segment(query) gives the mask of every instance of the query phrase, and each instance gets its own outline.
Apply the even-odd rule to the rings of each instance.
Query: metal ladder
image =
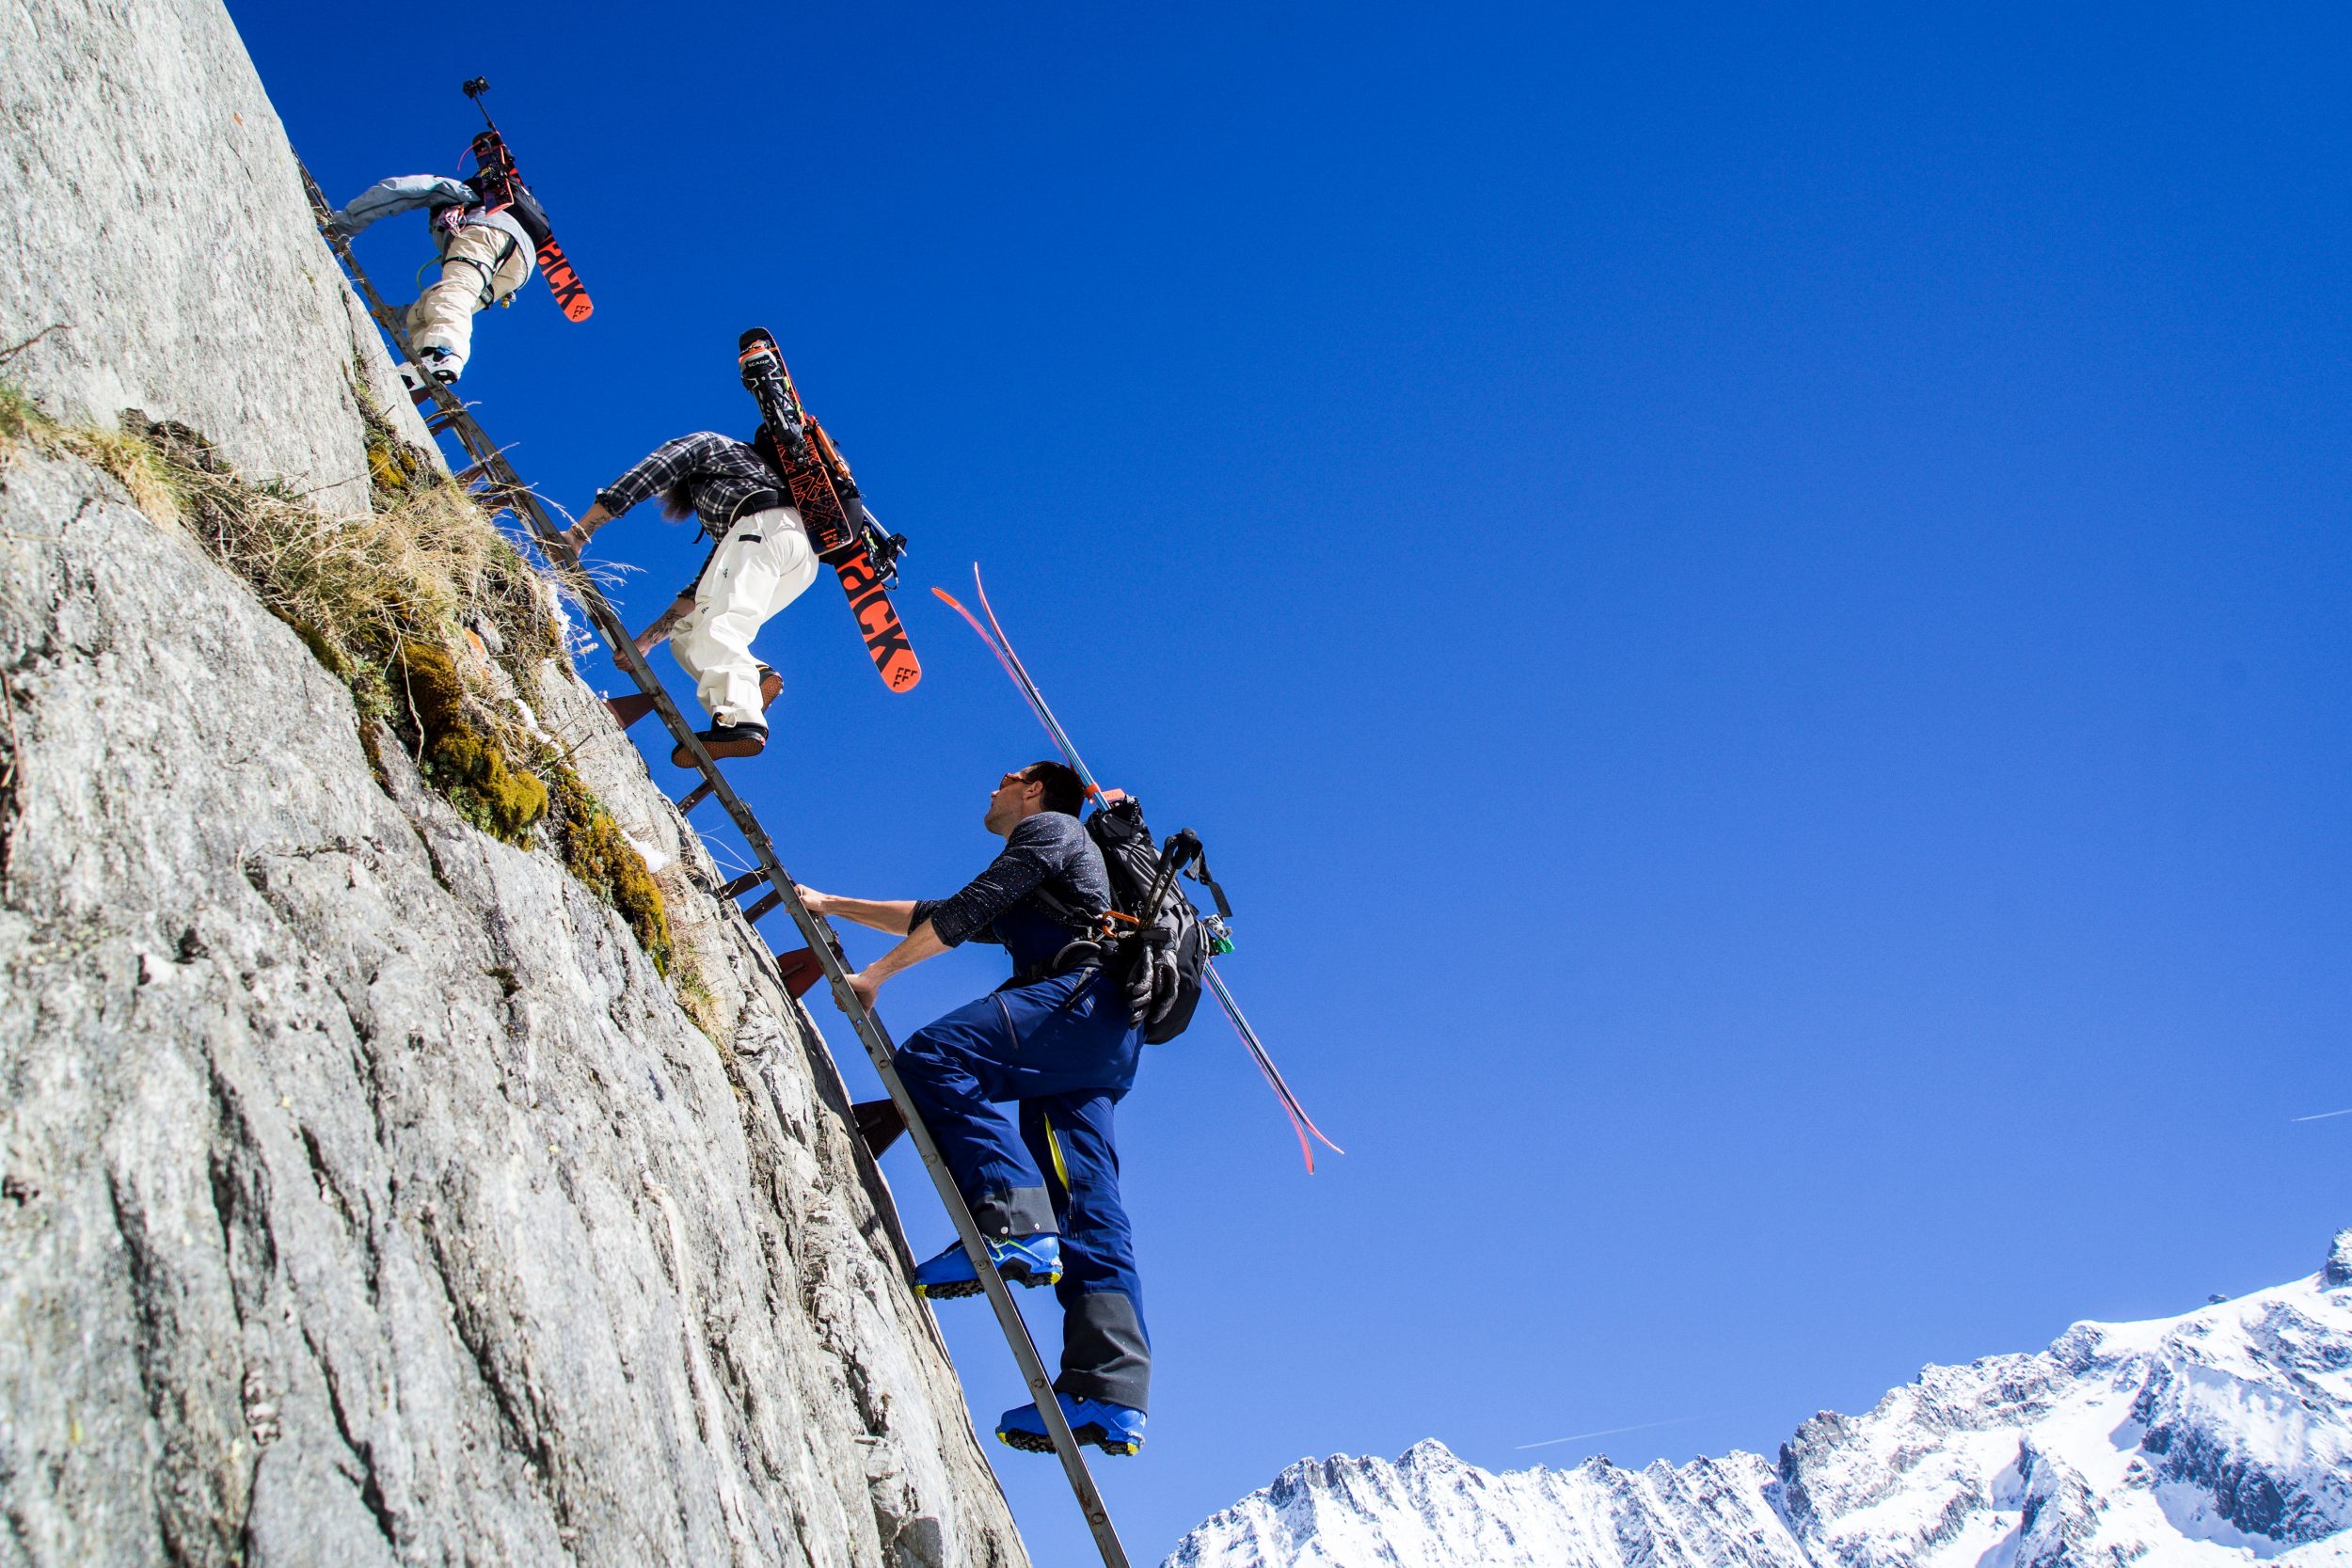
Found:
[[[1129,1560],[1009,1289],[994,1269],[978,1227],[894,1067],[895,1044],[878,1016],[850,990],[845,977],[851,970],[829,924],[803,906],[763,826],[727,781],[643,657],[618,615],[586,577],[546,507],[449,387],[433,378],[410,349],[402,315],[386,305],[342,237],[328,230],[326,219],[333,210],[307,167],[298,166],[322,232],[374,318],[430,389],[428,431],[454,435],[472,463],[461,477],[481,484],[480,495],[523,517],[548,559],[565,570],[565,587],[582,606],[611,651],[702,774],[702,782],[675,803],[682,814],[716,797],[755,856],[756,867],[721,890],[735,898],[765,883],[770,891],[742,914],[753,923],[782,905],[818,958],[837,1005],[850,1021],[904,1123],[978,1277],[1041,1418],[1106,1568],[1130,1568]],[[779,987],[786,987],[783,972],[764,942],[759,946]]]

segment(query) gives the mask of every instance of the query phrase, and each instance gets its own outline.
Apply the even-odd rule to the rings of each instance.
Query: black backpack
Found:
[[[1098,808],[1083,821],[1085,829],[1103,855],[1111,890],[1113,940],[1104,944],[1107,969],[1125,981],[1135,1023],[1143,1029],[1145,1043],[1163,1043],[1184,1033],[1200,1003],[1206,965],[1216,953],[1231,948],[1222,937],[1223,922],[1232,914],[1223,892],[1209,874],[1200,839],[1185,829],[1156,848],[1137,800],[1125,797]],[[1176,886],[1177,876],[1187,873],[1212,893],[1219,914],[1214,926],[1204,923],[1189,897]]]
[[[544,210],[521,180],[511,153],[496,131],[485,131],[475,135],[472,147],[478,171],[465,182],[477,195],[486,213],[511,212],[530,238],[534,248],[546,245],[552,233]]]

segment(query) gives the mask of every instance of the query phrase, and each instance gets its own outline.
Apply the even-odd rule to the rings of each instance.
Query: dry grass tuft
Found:
[[[123,484],[135,507],[161,525],[177,526],[183,519],[183,499],[172,467],[151,446],[133,433],[60,425],[49,420],[30,400],[12,387],[0,385],[0,459],[22,444],[45,453],[76,457],[100,468]]]
[[[352,685],[365,717],[397,722],[411,699],[393,686],[403,649],[417,644],[443,647],[458,670],[469,662],[463,641],[469,622],[485,622],[511,654],[510,673],[528,680],[530,665],[557,648],[559,638],[537,574],[457,485],[439,475],[389,495],[378,490],[378,507],[359,517],[330,513],[278,486],[251,484],[222,465],[200,436],[180,425],[147,425],[143,435],[175,477],[184,526],[213,555],[248,582],[270,610],[300,630],[326,665]],[[459,682],[477,700],[485,695],[460,675]]]
[[[617,911],[698,1024],[716,1038],[710,993],[675,951],[660,890],[617,824],[548,745],[516,721],[512,693],[533,689],[539,660],[564,653],[548,584],[466,491],[396,435],[366,401],[374,509],[363,516],[332,514],[280,484],[244,480],[193,429],[126,411],[121,433],[61,426],[5,382],[0,384],[0,465],[17,446],[87,460],[119,480],[142,513],[183,531],[243,580],[353,692],[371,762],[383,771],[375,748],[379,722],[393,731],[431,784],[473,825],[512,844],[548,847],[580,880]]]

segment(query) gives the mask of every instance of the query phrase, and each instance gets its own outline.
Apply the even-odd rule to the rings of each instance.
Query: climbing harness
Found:
[[[1124,1548],[1053,1390],[1052,1380],[1005,1282],[991,1264],[985,1240],[895,1069],[895,1044],[881,1020],[847,985],[851,970],[828,922],[807,911],[763,826],[727,781],[635,646],[622,620],[579,567],[551,515],[451,388],[423,373],[432,407],[426,425],[436,435],[453,435],[471,461],[459,478],[479,484],[482,498],[520,516],[548,558],[566,569],[566,586],[589,616],[618,664],[637,686],[704,781],[675,803],[682,815],[714,795],[752,850],[756,868],[724,884],[723,895],[735,900],[765,884],[769,891],[741,913],[751,925],[781,906],[808,942],[807,952],[782,960],[770,954],[775,980],[796,997],[811,983],[803,965],[813,958],[889,1093],[889,1102],[911,1137],[982,1284],[1106,1568],[1131,1568]],[[323,231],[373,315],[410,364],[425,372],[410,346],[401,316],[386,305],[342,239],[330,229],[331,208],[306,166],[301,172]]]

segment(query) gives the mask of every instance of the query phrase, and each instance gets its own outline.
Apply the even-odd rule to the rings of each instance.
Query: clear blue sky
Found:
[[[1043,741],[977,643],[922,592],[988,564],[1000,610],[1101,772],[1204,835],[1242,914],[1229,974],[1308,1103],[1351,1152],[1309,1180],[1275,1107],[1220,1023],[1154,1052],[1121,1119],[1160,1367],[1148,1455],[1098,1468],[1139,1561],[1302,1453],[1393,1452],[1432,1434],[1486,1465],[1764,1450],[1819,1408],[1859,1408],[1926,1363],[2039,1346],[2076,1318],[2158,1315],[2310,1271],[2352,1207],[2352,1119],[2293,1120],[2352,1106],[2347,593],[2352,245],[2340,8],[2026,8],[1916,22],[1854,9],[1285,6],[321,8],[246,0],[232,5],[295,142],[339,200],[382,174],[454,166],[474,121],[455,85],[478,71],[598,307],[572,326],[538,284],[483,325],[468,391],[525,471],[569,506],[670,435],[754,422],[732,365],[738,330],[768,324],[884,517],[915,542],[901,606],[929,673],[915,694],[885,694],[826,582],[771,628],[783,749],[735,771],[804,881],[877,897],[948,892],[985,860],[984,791]],[[1005,1453],[998,1462],[1040,1561],[1078,1561],[1085,1544],[1052,1464]],[[697,558],[680,532],[632,514],[597,548],[645,564],[628,611],[648,618]],[[937,961],[884,994],[901,1031],[996,980],[993,953]],[[981,1418],[1022,1397],[982,1308],[946,1313]],[[423,257],[419,221],[365,236],[377,277],[395,284]],[[918,1247],[949,1234],[916,1166],[891,1165]],[[1517,1445],[1651,1421],[1676,1424],[1528,1453]]]

